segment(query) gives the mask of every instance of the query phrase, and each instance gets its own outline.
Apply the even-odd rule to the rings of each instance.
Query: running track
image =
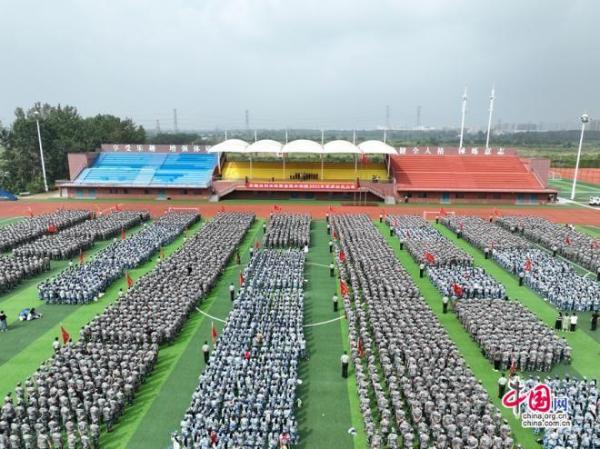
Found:
[[[215,215],[220,211],[236,211],[253,212],[260,217],[267,217],[273,210],[273,204],[277,204],[281,212],[308,213],[315,219],[323,218],[330,210],[329,204],[317,205],[295,204],[275,201],[270,204],[235,204],[219,203],[159,204],[151,202],[126,202],[118,204],[124,209],[131,210],[149,210],[153,216],[161,215],[170,208],[181,208],[192,207],[198,209],[203,216],[210,217]],[[549,207],[543,208],[520,208],[497,208],[499,215],[531,215],[540,216],[555,222],[585,225],[600,225],[600,209],[596,210],[580,208]],[[50,202],[42,201],[28,201],[26,202],[0,202],[0,217],[28,216],[30,212],[35,215],[54,211],[60,207],[105,210],[113,206],[109,203],[95,203],[87,201]],[[432,212],[428,218],[433,218],[435,211],[439,211],[439,204],[413,206],[388,206],[383,204],[379,206],[332,206],[331,213],[366,213],[372,218],[378,217],[380,213],[391,213],[413,215],[422,215],[424,211]],[[487,218],[493,213],[495,206],[487,208],[479,207],[475,208],[461,207],[455,209],[447,204],[444,208],[447,212],[454,212],[458,215],[472,215]]]

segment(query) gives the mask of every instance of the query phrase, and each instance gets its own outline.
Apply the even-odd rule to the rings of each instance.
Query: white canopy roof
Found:
[[[248,143],[242,140],[238,139],[229,139],[213,146],[208,149],[208,153],[224,153],[229,152],[236,153],[244,153],[249,145]]]
[[[358,147],[363,154],[384,154],[397,155],[396,150],[391,146],[381,141],[373,140],[369,140],[359,144]]]
[[[325,154],[353,153],[360,153],[359,148],[351,142],[343,140],[335,140],[330,142],[329,142],[324,145]]]
[[[371,140],[360,143],[358,146],[348,141],[342,140],[335,140],[322,145],[315,141],[304,139],[295,140],[285,144],[269,139],[265,139],[257,141],[251,144],[239,139],[228,139],[208,149],[208,153],[298,153],[321,154],[339,154],[343,153],[350,154],[385,154],[396,155],[397,153],[393,147],[381,141]]]
[[[279,142],[273,140],[267,139],[262,139],[264,140],[259,140],[251,144],[246,148],[245,153],[281,153],[283,145]]]
[[[282,149],[282,153],[304,153],[319,154],[323,154],[324,152],[323,146],[318,143],[314,141],[302,139],[298,139],[290,142],[284,145]]]

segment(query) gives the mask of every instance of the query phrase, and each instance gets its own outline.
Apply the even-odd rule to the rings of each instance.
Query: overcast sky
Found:
[[[11,123],[14,109],[38,101],[76,105],[84,116],[104,112],[130,117],[151,129],[159,118],[162,129],[173,128],[173,107],[178,109],[179,129],[244,127],[244,109],[250,110],[250,127],[372,128],[385,125],[385,107],[390,105],[390,123],[395,127],[416,125],[416,107],[421,104],[423,126],[458,126],[463,86],[469,89],[468,125],[485,126],[491,84],[496,83],[496,118],[506,122],[575,122],[583,111],[600,116],[600,0],[421,0],[417,1],[291,0],[78,0],[0,0],[0,121]]]

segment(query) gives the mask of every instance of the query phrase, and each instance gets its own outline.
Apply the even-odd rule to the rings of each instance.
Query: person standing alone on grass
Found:
[[[60,338],[56,337],[52,344],[53,349],[55,353],[59,351],[60,347],[60,344],[59,339]]]
[[[591,324],[591,330],[594,331],[597,329],[598,322],[600,315],[598,312],[599,311],[594,311],[592,315]],[[0,312],[0,329],[2,328],[1,319],[1,315],[3,315],[3,312]]]
[[[5,332],[8,330],[7,321],[7,317],[4,312],[3,310],[1,311],[0,312],[0,332]]]
[[[446,314],[448,310],[449,297],[445,296],[442,298],[443,308],[443,313]]]
[[[348,356],[347,351],[344,351],[344,352],[340,359],[342,367],[342,377],[347,379],[348,375],[348,369],[350,357]]]
[[[330,263],[329,268],[330,277],[334,277],[335,272],[334,268],[335,268],[333,263]]]
[[[205,341],[203,347],[202,345],[202,350],[204,358],[204,361],[206,365],[209,365],[210,348],[208,343],[209,342]]]
[[[498,397],[501,399],[504,395],[506,391],[506,386],[508,382],[508,379],[502,374],[500,378],[498,380]]]
[[[235,298],[235,287],[233,283],[230,283],[229,289],[230,295],[230,300],[233,302]]]
[[[334,294],[332,298],[333,310],[333,312],[338,312],[338,298],[337,294]]]

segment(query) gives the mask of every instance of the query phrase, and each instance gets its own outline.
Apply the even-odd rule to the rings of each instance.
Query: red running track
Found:
[[[412,215],[422,215],[424,211],[431,212],[428,218],[433,218],[440,205],[398,206],[352,206],[348,205],[342,206],[330,206],[326,204],[317,205],[292,204],[284,202],[275,202],[271,204],[233,204],[229,205],[225,203],[179,204],[175,205],[137,202],[119,203],[119,207],[129,210],[149,210],[153,216],[161,215],[170,208],[196,208],[204,216],[210,217],[215,215],[220,211],[235,211],[254,212],[260,217],[267,217],[273,210],[273,205],[277,204],[282,212],[303,213],[308,213],[314,218],[324,218],[327,213],[364,213],[376,219],[380,213],[390,213]],[[555,222],[588,225],[600,225],[600,209],[596,210],[580,208],[533,208],[508,208],[496,209],[500,215],[533,215],[542,217]],[[0,202],[0,217],[28,216],[31,212],[35,215],[54,211],[60,208],[75,208],[103,210],[114,208],[116,204],[106,203],[92,203],[88,201],[48,202],[26,201],[28,202]],[[496,208],[468,207],[452,208],[451,206],[443,206],[447,212],[454,212],[458,215],[470,215],[488,218]]]

